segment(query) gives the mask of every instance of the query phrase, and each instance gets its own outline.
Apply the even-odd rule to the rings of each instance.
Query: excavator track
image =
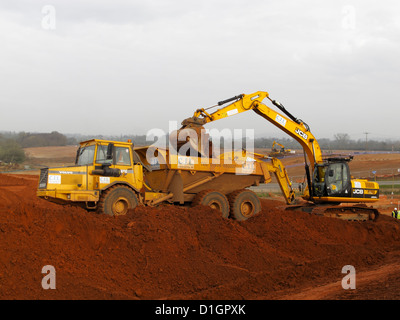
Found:
[[[376,208],[366,206],[365,204],[349,205],[324,205],[318,204],[309,203],[301,205],[294,205],[286,207],[286,210],[291,210],[300,211],[327,217],[338,218],[343,220],[352,221],[377,221],[380,214]]]

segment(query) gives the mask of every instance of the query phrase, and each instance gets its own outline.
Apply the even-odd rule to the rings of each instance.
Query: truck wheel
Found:
[[[115,186],[106,190],[102,195],[100,200],[98,204],[98,212],[101,213],[117,216],[118,215],[125,215],[129,209],[133,209],[138,205],[138,201],[136,195],[134,191],[128,187],[124,186]]]
[[[242,221],[246,220],[261,211],[261,204],[260,200],[257,195],[253,192],[249,190],[239,190],[232,193],[228,196],[230,208],[231,217],[237,220]]]
[[[208,206],[214,209],[219,210],[224,218],[228,218],[229,216],[229,203],[227,197],[223,194],[217,191],[213,190],[206,190],[199,193],[198,193],[192,203],[192,206],[203,205]]]

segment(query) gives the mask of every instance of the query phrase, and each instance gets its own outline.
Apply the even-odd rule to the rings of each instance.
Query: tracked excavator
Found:
[[[267,92],[259,91],[251,94],[241,94],[219,102],[213,106],[196,110],[193,116],[183,120],[180,130],[189,129],[197,130],[205,124],[251,110],[271,123],[286,133],[300,144],[304,151],[305,175],[305,182],[301,192],[304,203],[297,205],[288,205],[287,210],[299,210],[311,213],[348,220],[376,220],[380,214],[377,209],[367,206],[367,203],[372,203],[379,200],[379,187],[378,183],[360,179],[352,179],[348,163],[354,158],[350,156],[324,157],[317,140],[311,132],[309,126],[302,120],[294,116],[279,102],[270,98]],[[266,97],[272,104],[279,109],[282,113],[277,112],[262,102]],[[212,113],[207,110],[217,107],[221,107]]]
[[[271,152],[269,155],[272,157],[282,157],[288,154],[292,153],[292,150],[285,148],[285,146],[281,144],[276,141],[274,141],[272,145]],[[275,147],[277,144],[280,148]]]

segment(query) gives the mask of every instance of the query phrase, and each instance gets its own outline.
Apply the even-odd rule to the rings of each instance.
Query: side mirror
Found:
[[[114,147],[113,143],[109,143],[107,147],[107,151],[106,158],[108,160],[113,159],[113,153]]]

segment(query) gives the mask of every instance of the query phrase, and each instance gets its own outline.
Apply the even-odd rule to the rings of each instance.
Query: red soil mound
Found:
[[[87,212],[77,207],[56,205],[35,197],[37,179],[30,176],[0,175],[0,299],[223,299],[258,299],[279,298],[286,290],[299,290],[306,286],[323,284],[343,278],[341,270],[344,265],[354,265],[357,271],[367,270],[370,266],[384,263],[388,252],[399,249],[400,231],[400,222],[384,215],[376,222],[350,222],[295,212],[282,211],[280,201],[262,200],[262,213],[245,222],[239,222],[222,218],[218,212],[206,207],[187,208],[174,206],[161,206],[157,208],[139,207],[123,217],[116,218]],[[56,270],[56,290],[44,290],[40,284],[44,275],[41,271],[44,265],[53,265]]]

